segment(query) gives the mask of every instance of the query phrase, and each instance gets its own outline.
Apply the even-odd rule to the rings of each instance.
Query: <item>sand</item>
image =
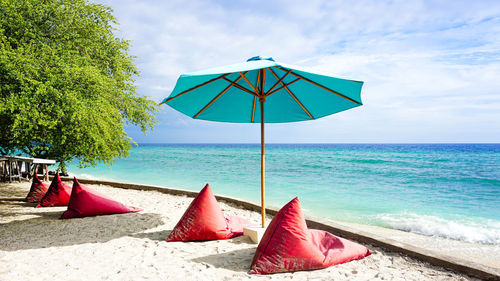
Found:
[[[150,191],[129,190],[100,185],[87,185],[124,204],[144,208],[143,212],[62,220],[58,219],[66,207],[33,208],[34,204],[22,202],[29,189],[30,183],[12,183],[0,183],[0,280],[272,280],[478,280],[465,275],[453,272],[396,253],[384,251],[371,245],[366,245],[374,254],[365,258],[320,270],[259,276],[247,274],[256,246],[246,236],[227,240],[200,242],[166,242],[167,237],[193,198]],[[226,215],[237,215],[258,223],[261,214],[221,202],[221,207]]]

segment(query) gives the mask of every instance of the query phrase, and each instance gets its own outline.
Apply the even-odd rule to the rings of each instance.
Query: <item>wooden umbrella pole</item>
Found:
[[[265,84],[265,79],[266,69],[259,70],[260,81],[260,85],[258,93],[259,97],[260,108],[261,118],[261,159],[261,208],[262,224],[262,228],[265,228],[265,170],[265,153],[264,122],[265,124],[264,117],[265,90],[264,88]]]
[[[264,131],[264,104],[265,100],[264,98],[260,98],[259,100],[260,104],[261,118],[261,209],[262,223],[262,227],[265,228],[265,152]]]

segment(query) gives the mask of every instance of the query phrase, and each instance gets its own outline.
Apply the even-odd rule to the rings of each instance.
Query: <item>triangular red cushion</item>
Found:
[[[250,273],[257,274],[265,274],[294,271],[318,269],[323,268],[353,260],[362,258],[371,254],[369,250],[363,246],[321,230],[308,230],[300,205],[298,198],[295,198],[283,207],[273,219],[265,232],[261,241],[258,246],[252,262]]]
[[[227,239],[241,235],[244,226],[251,225],[250,222],[238,217],[225,218],[221,209],[217,201],[208,184],[200,191],[200,192],[192,202],[180,220],[167,238],[167,242],[178,241],[195,241],[214,240]]]
[[[43,207],[62,206],[66,206],[68,205],[71,192],[71,187],[63,183],[60,178],[58,171],[52,182],[47,192],[40,202],[36,207]]]
[[[44,183],[40,181],[36,173],[35,171],[32,184],[29,192],[25,200],[28,202],[34,203],[36,202],[40,202],[48,190],[48,187]]]
[[[100,215],[104,215],[135,212],[142,211],[142,209],[128,206],[108,198],[96,191],[82,185],[74,178],[72,191],[67,210],[62,214],[61,219],[75,218]]]

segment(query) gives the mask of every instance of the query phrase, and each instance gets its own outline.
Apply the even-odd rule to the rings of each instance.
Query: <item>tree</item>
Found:
[[[139,126],[145,134],[157,122],[155,117],[158,107],[155,102],[137,94],[134,77],[139,74],[133,63],[133,57],[127,53],[130,43],[115,36],[113,32],[118,24],[109,7],[80,0],[0,0],[0,153],[6,154],[20,152],[36,157],[55,159],[59,161],[61,169],[65,170],[66,164],[74,159],[79,161],[80,166],[96,165],[100,161],[110,165],[116,157],[126,157],[133,141],[125,132],[124,126],[129,125]]]

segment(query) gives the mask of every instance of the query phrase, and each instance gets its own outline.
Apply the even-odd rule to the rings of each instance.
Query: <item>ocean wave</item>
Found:
[[[376,220],[384,226],[388,226],[394,229],[415,233],[428,236],[440,237],[474,243],[493,244],[500,244],[500,222],[486,219],[480,219],[480,221],[472,221],[471,219],[449,220],[439,217],[427,215],[420,215],[412,213],[404,213],[400,214],[381,214],[376,216]]]
[[[384,164],[396,162],[393,160],[373,159],[348,159],[345,161],[353,163],[366,164]]]
[[[78,179],[82,179],[95,180],[100,179],[96,177],[89,174],[85,174],[85,173],[78,174],[70,173],[69,176],[72,177],[76,177]]]

